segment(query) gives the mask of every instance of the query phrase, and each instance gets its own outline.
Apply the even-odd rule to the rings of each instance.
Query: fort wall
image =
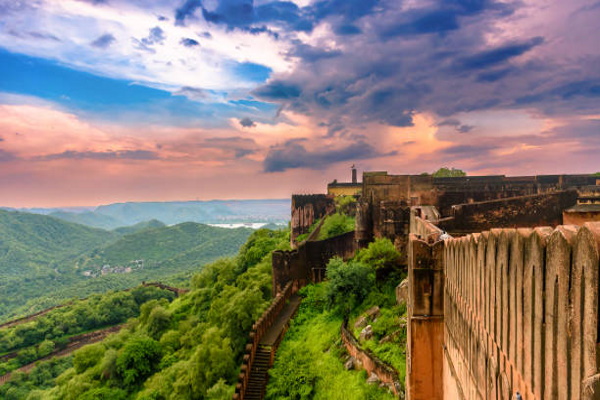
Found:
[[[356,249],[356,243],[354,237],[354,231],[327,239],[318,241],[305,241],[296,249],[289,251],[277,250],[272,253],[272,266],[273,294],[274,296],[282,290],[288,282],[295,280],[299,281],[301,286],[305,285],[309,282],[318,283],[325,279],[326,266],[330,258],[337,256],[347,260],[354,256]]]
[[[341,328],[341,335],[342,341],[349,354],[350,354],[369,375],[375,373],[382,383],[383,383],[398,397],[403,394],[398,373],[395,369],[388,365],[373,354],[369,350],[365,350],[361,348],[359,343],[352,333],[352,332],[347,329],[347,321],[344,321]]]
[[[509,177],[503,175],[491,176],[474,176],[439,178],[417,175],[389,175],[385,172],[364,172],[363,177],[363,201],[368,202],[374,206],[374,220],[377,220],[377,205],[383,201],[391,201],[404,202],[407,206],[430,205],[437,207],[443,216],[450,216],[454,205],[547,193],[570,189],[577,189],[596,184],[596,177],[589,175],[548,175]]]
[[[444,316],[444,269],[443,256],[444,242],[438,241],[431,244],[411,233],[409,245],[409,284],[407,310],[407,325],[406,393],[408,399],[444,399],[443,376]]]
[[[335,204],[333,198],[323,194],[313,194],[309,195],[293,195],[291,209],[292,213],[291,218],[291,241],[292,245],[295,245],[295,241],[298,236],[306,233],[316,220],[335,210]]]
[[[458,204],[451,207],[451,217],[439,221],[439,227],[453,234],[463,234],[504,227],[532,227],[545,225],[556,226],[562,223],[563,210],[576,204],[578,195],[576,190],[569,190],[555,192],[508,198],[465,204]]]
[[[580,228],[575,226],[560,226],[555,229],[548,228],[498,229],[444,241],[443,259],[445,278],[443,299],[444,337],[444,385],[447,393],[453,392],[461,399],[511,399],[518,390],[523,399],[595,399],[599,397],[597,356],[598,328],[598,282],[600,234],[600,223],[589,223]]]

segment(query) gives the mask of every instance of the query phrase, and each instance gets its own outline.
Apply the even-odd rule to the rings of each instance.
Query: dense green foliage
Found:
[[[224,258],[206,266],[192,278],[192,291],[170,303],[160,300],[150,300],[141,306],[139,316],[130,320],[129,327],[99,343],[75,351],[73,365],[55,380],[55,385],[43,391],[29,392],[29,399],[100,399],[104,398],[153,399],[214,399],[231,397],[248,333],[255,320],[260,316],[271,300],[271,250],[289,246],[289,231],[258,230],[252,234],[236,258]]]
[[[0,210],[0,290],[3,294],[0,299],[0,321],[19,315],[27,315],[63,302],[68,299],[84,297],[94,293],[123,289],[137,285],[143,281],[162,280],[167,276],[193,271],[198,265],[212,261],[223,256],[234,255],[252,231],[244,228],[234,229],[219,228],[195,223],[188,223],[167,227],[156,221],[129,228],[133,233],[124,235],[128,230],[110,232],[69,223],[47,216]],[[84,276],[84,272],[90,274],[97,277]]]
[[[171,300],[175,297],[172,292],[152,287],[137,287],[130,291],[112,292],[102,295],[94,295],[87,299],[78,301],[60,308],[55,309],[29,322],[8,328],[0,329],[0,354],[18,351],[17,357],[0,364],[0,375],[48,355],[55,349],[66,345],[68,337],[82,333],[122,323],[139,314],[141,305],[151,300],[156,301],[160,299]]]
[[[55,378],[73,365],[73,357],[64,357],[62,358],[54,358],[48,361],[41,362],[27,374],[20,372],[13,373],[10,381],[0,386],[0,398],[7,400],[21,400],[25,399],[34,400],[43,400],[44,398],[41,394],[44,389],[48,389],[55,385]]]
[[[345,370],[343,364],[346,354],[340,340],[340,328],[343,319],[342,315],[329,309],[328,282],[316,285],[310,285],[302,289],[301,293],[304,298],[297,315],[294,319],[277,353],[275,364],[270,371],[270,379],[267,388],[267,399],[291,399],[295,400],[322,399],[356,400],[371,399],[393,399],[392,394],[366,383],[366,374],[362,372]]]
[[[167,226],[159,220],[153,219],[152,220],[140,222],[136,224],[128,226],[121,227],[114,229],[114,232],[124,235],[135,233],[150,229],[157,228],[161,228]]]
[[[468,174],[467,173],[459,169],[453,168],[443,167],[432,173],[433,178],[434,177],[460,177],[465,176]]]
[[[349,232],[353,231],[355,228],[355,219],[348,215],[336,212],[334,214],[327,216],[320,229],[319,234],[317,240],[322,240],[337,236]]]
[[[267,399],[339,399],[348,400],[392,398],[390,394],[375,387],[367,385],[365,372],[346,371],[343,366],[347,353],[341,344],[340,329],[343,319],[348,318],[352,321],[366,310],[374,306],[380,307],[380,314],[375,321],[370,321],[375,336],[361,345],[398,370],[401,382],[404,382],[406,334],[405,319],[405,306],[396,306],[395,288],[405,275],[405,271],[395,270],[383,281],[375,283],[375,272],[397,264],[399,253],[388,239],[378,239],[367,248],[359,252],[354,259],[346,262],[338,258],[331,259],[327,266],[327,280],[317,285],[310,285],[302,289],[300,293],[304,297],[299,310],[277,353],[275,365],[270,371],[271,378],[267,390]]]
[[[329,305],[333,307],[345,317],[368,296],[374,285],[375,279],[374,272],[369,266],[358,261],[352,261],[345,263],[341,258],[334,258],[329,261],[326,272],[328,281],[327,290]]]
[[[377,269],[388,268],[392,268],[398,265],[400,257],[400,254],[389,238],[379,238],[369,244],[367,248],[359,250],[356,255],[355,258],[359,261],[369,265]]]

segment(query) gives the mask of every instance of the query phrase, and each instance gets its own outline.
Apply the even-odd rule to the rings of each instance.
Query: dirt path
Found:
[[[98,342],[102,340],[112,333],[115,333],[121,330],[126,324],[122,324],[86,333],[71,337],[69,343],[65,348],[57,350],[49,355],[39,359],[31,363],[25,365],[11,372],[0,377],[0,385],[2,385],[10,379],[12,372],[28,372],[36,366],[38,362],[48,360],[55,357],[62,357],[70,355],[76,350],[86,345]]]

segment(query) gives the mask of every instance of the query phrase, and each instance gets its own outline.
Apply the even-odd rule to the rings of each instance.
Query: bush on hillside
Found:
[[[368,295],[374,285],[375,279],[372,269],[363,263],[356,261],[344,262],[341,258],[335,257],[330,260],[327,266],[327,278],[329,282],[328,289],[328,299],[330,304],[339,312],[345,316],[349,315],[353,308],[362,302]]]
[[[386,238],[379,238],[369,244],[367,248],[361,250],[357,253],[355,259],[368,265],[375,269],[389,268],[393,268],[397,266],[399,262],[401,254],[394,246],[390,239]]]

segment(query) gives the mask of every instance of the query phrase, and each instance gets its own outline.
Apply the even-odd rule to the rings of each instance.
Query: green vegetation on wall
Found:
[[[439,178],[444,177],[460,177],[465,176],[468,174],[462,170],[454,168],[443,167],[432,173],[432,176],[435,177]]]
[[[317,240],[323,240],[350,232],[355,229],[355,219],[347,214],[337,213],[327,216],[321,227]]]

